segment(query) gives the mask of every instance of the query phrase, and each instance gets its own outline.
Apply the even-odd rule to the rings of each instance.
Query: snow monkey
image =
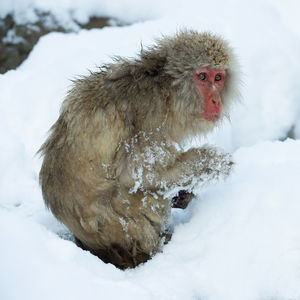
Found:
[[[229,107],[236,95],[239,72],[238,64],[232,50],[224,39],[208,33],[200,33],[189,30],[183,30],[172,36],[166,36],[158,39],[154,45],[146,49],[142,49],[139,56],[134,59],[116,57],[112,63],[105,64],[98,70],[76,80],[63,103],[59,118],[51,129],[50,135],[40,150],[44,158],[40,174],[40,181],[44,200],[55,216],[68,227],[73,234],[78,245],[96,255],[107,263],[111,263],[122,269],[134,267],[150,258],[159,251],[165,242],[170,221],[171,206],[185,208],[196,185],[207,182],[214,182],[229,175],[233,163],[229,154],[208,145],[183,151],[182,140],[197,135],[204,135],[219,124],[225,115],[229,117]]]

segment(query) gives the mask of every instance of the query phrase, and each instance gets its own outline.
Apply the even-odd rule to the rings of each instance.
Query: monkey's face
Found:
[[[221,69],[214,69],[207,67],[202,68],[198,69],[193,73],[196,83],[197,88],[203,100],[203,106],[201,110],[200,116],[205,120],[210,122],[214,122],[220,119],[222,112],[222,108],[223,106],[221,97],[221,93],[224,87],[225,79],[226,75],[226,71]]]

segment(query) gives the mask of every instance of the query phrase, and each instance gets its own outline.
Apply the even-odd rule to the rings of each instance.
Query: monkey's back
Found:
[[[52,126],[50,135],[40,150],[44,154],[44,159],[40,173],[40,181],[45,202],[57,218],[65,224],[81,242],[83,247],[90,250],[101,257],[104,261],[108,254],[107,261],[115,261],[116,265],[120,252],[128,252],[129,261],[126,266],[134,266],[135,262],[130,258],[140,256],[139,262],[148,260],[151,251],[156,251],[159,246],[159,236],[161,229],[164,225],[164,218],[168,213],[167,203],[160,213],[161,218],[157,213],[153,213],[149,207],[155,205],[160,206],[162,199],[138,192],[132,195],[128,194],[129,187],[121,187],[116,177],[117,170],[123,158],[122,153],[118,156],[119,149],[132,133],[131,107],[128,103],[127,94],[114,90],[110,84],[100,72],[78,80],[63,103],[60,115],[56,123]],[[117,254],[111,253],[113,248]],[[135,255],[129,254],[133,251]]]

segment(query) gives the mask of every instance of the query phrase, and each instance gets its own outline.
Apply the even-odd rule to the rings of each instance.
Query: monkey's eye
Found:
[[[206,81],[206,74],[204,73],[200,73],[198,76],[199,79],[204,81],[205,79]]]
[[[222,79],[222,75],[218,74],[215,76],[215,81],[220,81]]]

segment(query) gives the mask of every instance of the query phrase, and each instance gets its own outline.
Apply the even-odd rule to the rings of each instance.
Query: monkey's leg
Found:
[[[82,248],[89,251],[107,263],[111,263],[121,269],[132,268],[150,259],[162,246],[165,240],[163,234],[170,215],[170,208],[169,201],[158,195],[144,193],[140,191],[133,193],[129,193],[127,189],[121,188],[109,199],[100,197],[86,209],[85,217],[80,219],[81,226],[83,230],[81,237],[77,236],[76,243]]]

